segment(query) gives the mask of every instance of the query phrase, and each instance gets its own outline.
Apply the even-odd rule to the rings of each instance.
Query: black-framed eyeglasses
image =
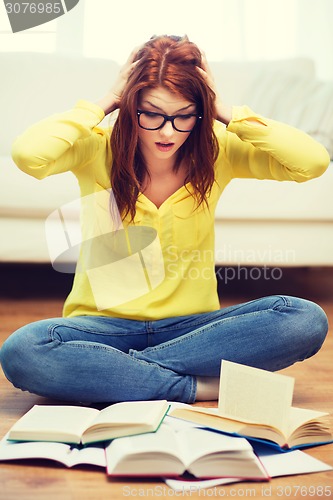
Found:
[[[171,122],[174,129],[179,132],[191,132],[196,124],[198,120],[202,119],[201,115],[196,113],[190,114],[185,114],[175,115],[171,116],[159,113],[145,111],[143,110],[137,110],[138,123],[140,127],[146,130],[157,130],[163,128],[163,127],[167,121]]]

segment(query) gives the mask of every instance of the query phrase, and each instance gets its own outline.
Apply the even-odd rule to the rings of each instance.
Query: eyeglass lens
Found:
[[[139,115],[139,123],[141,127],[152,130],[157,129],[163,126],[166,120],[163,115],[155,113],[149,113],[141,112]],[[180,116],[175,116],[172,120],[174,128],[177,130],[186,132],[192,130],[197,120],[197,115],[178,115]]]

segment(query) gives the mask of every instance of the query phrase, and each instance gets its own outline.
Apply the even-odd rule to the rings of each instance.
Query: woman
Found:
[[[274,371],[314,355],[322,345],[328,328],[326,315],[318,305],[302,299],[284,296],[273,296],[220,309],[214,270],[214,211],[218,200],[228,182],[235,177],[303,181],[322,175],[330,160],[325,149],[304,133],[286,125],[261,117],[245,106],[229,108],[217,97],[208,67],[199,49],[185,37],[162,36],[153,38],[132,54],[111,91],[97,103],[79,101],[74,109],[49,118],[28,129],[14,144],[13,157],[20,169],[38,178],[70,170],[77,176],[82,196],[82,247],[72,290],[66,301],[62,318],[39,321],[21,328],[7,339],[1,351],[2,367],[8,379],[17,387],[43,396],[65,400],[104,402],[127,400],[166,399],[191,403],[197,400],[217,399],[221,359],[225,359]],[[98,126],[104,116],[119,108],[119,114],[112,131]]]

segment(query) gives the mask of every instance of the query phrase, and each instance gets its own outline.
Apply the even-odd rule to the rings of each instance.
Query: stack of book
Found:
[[[323,463],[302,452],[298,448],[333,442],[327,413],[291,407],[294,380],[290,377],[229,362],[222,361],[221,382],[218,408],[207,408],[182,404],[170,404],[166,401],[139,401],[118,403],[101,410],[89,407],[69,406],[36,405],[12,426],[8,433],[0,442],[0,461],[38,458],[57,461],[68,467],[86,464],[102,467],[108,475],[115,477],[157,477],[166,479],[171,487],[176,487],[172,479],[187,478],[218,481],[214,484],[245,480],[266,481],[275,476],[333,470],[331,466]]]

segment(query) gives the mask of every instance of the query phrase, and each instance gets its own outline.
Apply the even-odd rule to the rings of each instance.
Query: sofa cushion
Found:
[[[333,161],[323,176],[305,183],[283,182],[247,179],[234,179],[224,192],[218,205],[216,214],[217,218],[234,219],[284,219],[315,220],[333,220],[333,205],[331,199],[333,188]],[[79,188],[75,176],[70,172],[52,176],[42,180],[38,180],[20,171],[10,157],[0,157],[1,196],[0,201],[0,217],[46,218],[53,210],[79,198]]]
[[[276,72],[259,74],[248,89],[246,96],[247,103],[260,114],[287,123],[305,131],[325,146],[329,152],[331,158],[333,159],[333,82],[324,82],[297,74],[283,74]]]
[[[42,180],[38,180],[24,173],[18,169],[10,157],[0,157],[0,176],[1,182],[0,211],[0,217],[11,217],[40,218],[45,219],[53,210],[79,197],[79,189],[77,181],[74,175],[70,172],[46,178]]]
[[[80,98],[95,101],[105,95],[113,83],[119,71],[119,65],[111,60],[88,58],[59,54],[40,53],[0,52],[1,81],[0,108],[4,117],[0,145],[0,155],[9,155],[12,144],[16,136],[23,132],[30,125],[54,113],[70,109]]]
[[[291,58],[286,60],[258,61],[234,61],[210,62],[209,64],[213,74],[216,86],[221,97],[224,101],[232,105],[237,105],[250,104],[247,100],[251,97],[252,91],[257,89],[257,82],[267,78],[269,82],[273,78],[275,81],[277,75],[288,75],[301,77],[305,79],[313,79],[315,76],[315,66],[313,60],[306,58]]]
[[[16,217],[12,216],[8,217],[0,216],[0,223],[1,240],[0,251],[0,262],[44,263],[49,264],[51,261],[49,255],[45,231],[45,225],[43,220],[38,218],[32,218]]]
[[[225,190],[217,206],[216,218],[227,220],[257,220],[286,221],[314,221],[326,223],[333,220],[333,206],[332,202],[333,182],[333,163],[332,161],[326,172],[320,177],[304,183],[299,183],[290,181],[280,182],[271,180],[237,179],[232,180]]]

